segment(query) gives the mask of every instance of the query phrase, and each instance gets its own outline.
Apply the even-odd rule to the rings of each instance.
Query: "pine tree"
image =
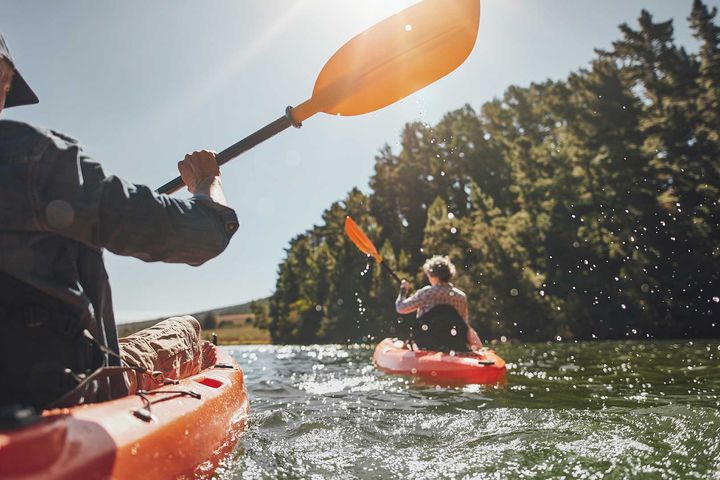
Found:
[[[483,337],[507,336],[531,339],[566,338],[622,338],[642,336],[717,336],[720,328],[717,292],[720,270],[720,30],[714,22],[717,11],[696,0],[688,20],[701,48],[691,55],[674,43],[672,21],[655,22],[648,11],[641,12],[637,27],[621,24],[621,38],[584,68],[565,79],[509,88],[502,97],[483,104],[477,112],[468,105],[448,113],[434,127],[417,121],[404,126],[397,153],[387,145],[378,152],[368,196],[356,189],[322,213],[322,223],[292,240],[278,271],[277,289],[271,300],[271,331],[275,342],[364,342],[399,331],[393,304],[398,286],[346,239],[341,225],[350,213],[380,249],[387,262],[419,285],[425,280],[419,266],[432,254],[448,254],[458,266],[457,286],[469,294],[471,320]]]

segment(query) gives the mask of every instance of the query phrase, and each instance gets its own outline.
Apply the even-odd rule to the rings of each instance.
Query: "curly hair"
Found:
[[[423,266],[423,270],[426,275],[435,277],[444,282],[450,281],[456,272],[456,268],[450,260],[448,256],[444,256],[436,255],[426,261]]]

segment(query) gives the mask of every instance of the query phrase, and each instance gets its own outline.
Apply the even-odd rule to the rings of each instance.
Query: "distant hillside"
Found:
[[[251,324],[254,317],[250,307],[253,303],[267,310],[269,303],[269,298],[262,298],[241,304],[193,313],[189,314],[196,318],[203,324],[207,316],[213,314],[219,323],[227,322],[239,325]],[[127,336],[140,330],[151,326],[168,317],[161,317],[150,320],[129,323],[118,325],[118,332],[121,337]]]

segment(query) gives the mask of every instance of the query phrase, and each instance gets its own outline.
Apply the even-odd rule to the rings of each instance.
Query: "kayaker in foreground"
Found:
[[[102,401],[161,385],[163,379],[186,377],[215,362],[215,347],[199,340],[200,324],[190,316],[171,318],[124,339],[118,339],[112,306],[111,292],[103,260],[103,249],[144,260],[200,265],[222,252],[239,225],[234,211],[226,205],[214,152],[200,151],[188,155],[177,166],[193,198],[183,200],[157,194],[147,187],[130,183],[115,176],[106,176],[101,166],[86,155],[76,140],[57,132],[14,121],[0,120],[0,407],[18,403],[41,408]],[[20,74],[3,38],[0,34],[0,109],[39,102],[37,97]],[[134,364],[141,368],[83,381],[85,376],[102,367],[119,365]]]
[[[404,279],[401,284],[399,296],[396,301],[396,311],[402,315],[417,311],[417,321],[412,333],[412,340],[419,349],[445,351],[479,351],[482,347],[482,343],[476,332],[470,325],[468,315],[468,306],[466,294],[449,283],[457,271],[447,256],[434,256],[425,262],[423,270],[430,284],[420,289],[409,297],[412,286]]]

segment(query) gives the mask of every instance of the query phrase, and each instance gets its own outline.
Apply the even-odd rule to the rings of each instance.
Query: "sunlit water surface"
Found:
[[[510,366],[505,385],[452,387],[430,385],[376,371],[371,364],[371,346],[238,346],[229,349],[245,370],[252,411],[250,426],[237,452],[219,472],[220,478],[411,478],[415,479],[456,478],[720,478],[720,341],[684,342],[604,342],[503,345],[495,348]]]

